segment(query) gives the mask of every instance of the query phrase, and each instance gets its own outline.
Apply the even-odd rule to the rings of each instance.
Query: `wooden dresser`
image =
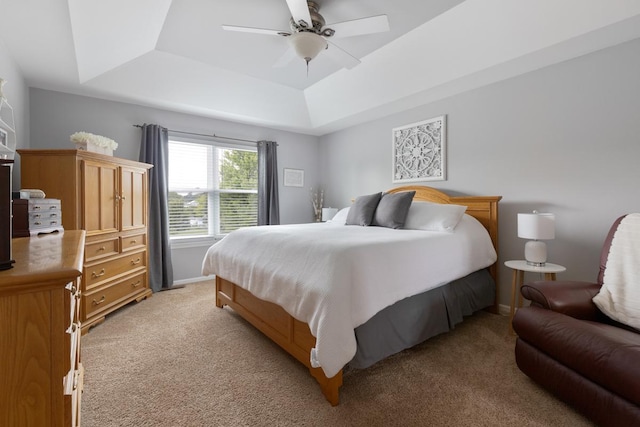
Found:
[[[83,370],[80,358],[80,329],[79,316],[80,299],[79,282],[82,271],[85,231],[67,231],[43,236],[12,239],[12,250],[15,263],[13,268],[0,273],[0,426],[78,426],[80,422],[80,404],[83,376]]]
[[[107,314],[133,301],[139,301],[152,295],[148,282],[147,224],[148,220],[148,171],[152,165],[80,150],[18,150],[21,162],[21,188],[42,189],[48,198],[60,199],[62,207],[62,222],[64,229],[86,229],[86,238],[82,284],[81,320],[83,333],[87,332],[89,328],[104,320]]]

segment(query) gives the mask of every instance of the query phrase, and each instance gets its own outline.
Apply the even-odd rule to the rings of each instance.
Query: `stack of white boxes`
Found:
[[[63,231],[62,220],[61,201],[58,199],[52,199],[42,198],[40,199],[29,199],[28,205],[29,225],[29,232],[31,236],[34,236],[43,233],[48,233],[58,231]]]

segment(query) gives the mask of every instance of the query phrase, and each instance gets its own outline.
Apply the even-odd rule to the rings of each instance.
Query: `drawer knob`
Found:
[[[141,261],[141,259],[139,258],[135,259],[137,260],[132,260],[131,263],[132,265],[136,265],[140,263]]]
[[[55,206],[50,206],[50,210],[54,210],[58,208]]]
[[[132,244],[136,244],[137,242],[138,241],[134,239],[129,242]]]
[[[97,278],[103,276],[105,273],[105,268],[101,269],[100,273],[92,272],[91,277],[93,278]]]
[[[105,246],[100,246],[102,247],[99,247],[98,251],[104,251],[106,250]]]
[[[98,305],[102,304],[105,300],[106,299],[104,295],[103,295],[100,300],[96,301],[97,300],[93,299],[92,304],[97,306]]]
[[[136,283],[132,283],[132,287],[136,288],[141,285],[141,281],[139,279]]]

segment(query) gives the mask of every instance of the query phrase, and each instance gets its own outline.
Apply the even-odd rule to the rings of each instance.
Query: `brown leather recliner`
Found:
[[[609,250],[615,231],[624,216],[617,219],[611,228],[603,246],[597,283],[570,281],[543,281],[528,283],[522,286],[522,295],[531,301],[531,306],[519,309],[513,319],[513,328],[518,335],[515,351],[516,362],[521,371],[562,400],[601,426],[623,426],[640,425],[640,331],[614,321],[602,313],[592,301],[602,285]]]

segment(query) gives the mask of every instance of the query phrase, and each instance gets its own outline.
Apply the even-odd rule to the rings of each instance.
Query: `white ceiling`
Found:
[[[319,135],[420,105],[626,41],[640,37],[640,0],[316,0],[328,24],[386,13],[389,19],[390,32],[334,40],[335,44],[361,60],[361,64],[350,70],[342,68],[323,52],[309,64],[309,75],[303,60],[297,59],[281,69],[272,66],[288,48],[285,37],[223,31],[221,24],[288,30],[290,13],[284,0],[0,0],[0,35],[30,86],[122,101],[287,130]]]

